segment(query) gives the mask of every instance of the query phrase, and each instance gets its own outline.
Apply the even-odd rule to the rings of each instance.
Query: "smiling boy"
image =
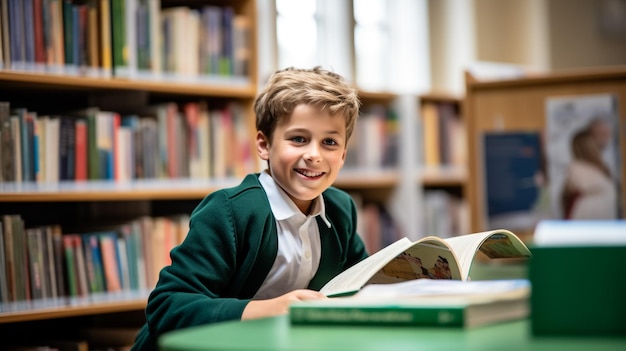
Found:
[[[146,309],[146,323],[137,337],[133,350],[153,350],[160,335],[171,330],[228,320],[260,318],[287,313],[290,302],[299,300],[325,298],[317,291],[330,279],[367,256],[364,245],[356,231],[356,207],[348,194],[331,186],[335,181],[346,157],[347,145],[358,116],[360,103],[356,93],[339,75],[321,68],[305,69],[288,68],[275,73],[255,101],[257,154],[268,163],[264,172],[247,175],[240,185],[212,193],[201,202],[191,215],[189,231],[183,243],[171,251],[172,264],[162,269],[157,285],[151,294]]]

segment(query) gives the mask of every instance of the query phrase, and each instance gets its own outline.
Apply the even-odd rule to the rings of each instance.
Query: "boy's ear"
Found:
[[[261,159],[266,160],[270,159],[269,158],[269,142],[266,137],[262,131],[257,131],[256,138],[255,140],[256,144],[257,153]]]

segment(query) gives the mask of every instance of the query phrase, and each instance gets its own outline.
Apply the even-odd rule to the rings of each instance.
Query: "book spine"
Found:
[[[99,24],[100,46],[100,54],[101,56],[100,61],[101,67],[105,76],[110,76],[112,67],[112,53],[111,30],[111,5],[109,0],[99,0]]]
[[[4,0],[6,1],[1,1],[0,8],[1,13],[0,18],[1,23],[0,24],[1,31],[2,49],[3,68],[11,68],[11,52],[9,30],[9,0]]]
[[[75,255],[73,247],[73,240],[71,235],[64,235],[62,237],[66,271],[67,283],[67,289],[68,296],[78,296],[77,277],[75,268]]]
[[[11,132],[10,117],[10,103],[4,101],[0,103],[0,157],[2,168],[0,179],[5,182],[14,181],[15,169],[15,160],[13,148],[13,136]]]
[[[75,177],[75,180],[79,180],[83,181],[88,179],[88,145],[87,136],[88,132],[87,123],[85,119],[75,120],[75,140],[74,144],[75,150],[74,152],[75,156],[75,169],[74,173]]]
[[[63,27],[64,49],[64,55],[66,68],[69,68],[76,64],[74,61],[74,43],[73,24],[74,20],[73,11],[73,5],[67,1],[63,1]]]
[[[291,323],[299,325],[377,325],[400,326],[437,326],[460,327],[464,327],[464,310],[460,308],[437,307],[429,308],[420,307],[415,309],[406,307],[311,307],[291,306],[289,314]]]
[[[59,162],[59,176],[61,180],[75,180],[75,154],[76,148],[75,144],[76,140],[75,131],[75,122],[73,119],[65,117],[61,117],[60,121]]]
[[[37,68],[44,66],[47,60],[46,55],[46,51],[44,33],[44,17],[43,0],[34,0],[32,4],[33,8],[34,42],[34,56]]]

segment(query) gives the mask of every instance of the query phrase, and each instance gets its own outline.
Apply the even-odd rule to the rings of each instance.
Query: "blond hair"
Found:
[[[356,90],[349,85],[339,74],[317,67],[310,69],[298,69],[291,67],[276,71],[270,78],[266,86],[257,97],[254,104],[254,108],[256,116],[256,130],[262,132],[270,141],[278,121],[282,118],[291,115],[296,106],[304,104],[313,106],[334,116],[344,116],[346,128],[346,141],[350,138],[359,114],[360,102]]]

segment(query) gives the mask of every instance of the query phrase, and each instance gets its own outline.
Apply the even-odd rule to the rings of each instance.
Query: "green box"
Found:
[[[531,323],[533,335],[579,335],[583,336],[598,335],[626,335],[626,246],[572,246],[568,247],[530,247],[532,257],[529,262],[529,279],[532,285],[531,302]]]

